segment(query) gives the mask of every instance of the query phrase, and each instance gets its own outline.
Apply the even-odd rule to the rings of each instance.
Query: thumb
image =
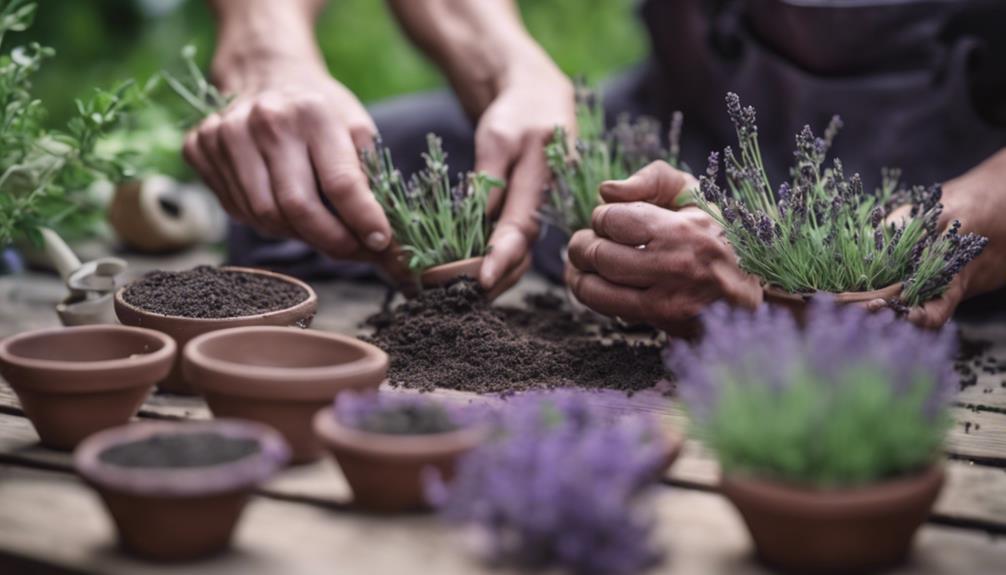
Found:
[[[684,192],[698,186],[698,182],[690,174],[674,168],[663,161],[654,161],[625,180],[611,180],[601,183],[600,190],[601,198],[607,203],[645,202],[669,209],[673,209],[679,196]]]

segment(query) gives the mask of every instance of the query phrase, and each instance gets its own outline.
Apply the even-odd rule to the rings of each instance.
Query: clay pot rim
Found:
[[[463,275],[467,275],[477,280],[478,273],[486,256],[476,256],[473,257],[437,265],[425,269],[420,275],[420,282],[423,286],[430,287],[434,287],[443,285]],[[439,275],[450,276],[445,280],[439,281],[430,279],[430,276],[440,276]]]
[[[74,465],[80,475],[93,484],[109,490],[141,496],[164,497],[191,497],[215,495],[253,486],[269,478],[285,466],[291,456],[289,446],[278,432],[263,424],[237,419],[215,419],[210,421],[180,422],[149,421],[128,424],[99,432],[87,438],[74,452]],[[123,467],[101,461],[100,454],[114,446],[142,440],[156,434],[181,434],[210,432],[236,438],[251,438],[259,443],[260,451],[237,460],[221,464],[193,468]]]
[[[317,306],[317,294],[310,285],[303,281],[288,275],[261,269],[238,266],[222,266],[218,269],[225,271],[255,274],[266,276],[299,286],[309,295],[305,299],[291,306],[262,313],[240,316],[216,318],[197,318],[157,313],[134,305],[126,301],[123,296],[124,292],[134,282],[129,282],[115,291],[115,305],[119,306],[139,315],[183,323],[204,324],[208,325],[213,324],[248,321],[249,320],[259,321],[268,319],[295,311]]]
[[[810,298],[819,295],[831,295],[837,303],[851,303],[866,302],[875,299],[888,299],[899,295],[903,286],[903,282],[898,282],[874,290],[858,292],[843,292],[835,293],[818,291],[804,294],[791,293],[771,284],[762,284],[764,294],[769,298],[802,304],[806,304]]]
[[[346,335],[288,326],[238,326],[204,333],[191,340],[183,351],[183,361],[202,370],[248,381],[275,384],[277,398],[281,399],[287,394],[290,385],[317,385],[321,382],[338,382],[350,378],[356,378],[386,370],[389,362],[386,352],[371,344]],[[299,367],[262,366],[240,363],[209,356],[204,349],[205,344],[214,340],[238,337],[253,333],[266,333],[278,338],[309,338],[322,339],[361,351],[364,357],[343,363],[334,363],[322,366]],[[193,385],[196,389],[230,395],[261,397],[262,393],[242,393],[229,384],[221,386],[212,378],[195,378]],[[330,400],[331,393],[322,393],[318,396]]]
[[[102,370],[122,371],[149,368],[175,356],[177,345],[171,337],[161,332],[147,328],[110,324],[47,328],[25,332],[0,340],[0,363],[29,369],[54,371],[66,373],[83,373]],[[14,344],[25,340],[70,334],[85,337],[102,332],[117,332],[147,339],[153,339],[160,343],[160,347],[152,352],[104,360],[85,361],[28,358],[14,353],[9,348]]]
[[[333,407],[327,407],[315,414],[313,421],[313,427],[316,435],[328,447],[363,455],[395,461],[423,461],[441,457],[457,455],[476,447],[490,436],[490,426],[478,424],[447,432],[429,434],[405,435],[384,434],[360,430],[344,425],[336,419]]]
[[[943,482],[945,473],[943,461],[937,461],[915,472],[869,484],[847,488],[818,488],[760,478],[745,474],[724,473],[721,480],[721,490],[729,497],[729,493],[742,494],[748,498],[760,500],[773,507],[791,510],[786,514],[809,514],[828,515],[837,518],[863,514],[864,512],[883,513],[885,508],[897,506],[903,501],[912,499],[919,493]]]

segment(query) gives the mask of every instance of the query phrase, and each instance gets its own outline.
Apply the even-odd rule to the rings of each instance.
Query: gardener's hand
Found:
[[[226,210],[236,219],[271,235],[298,237],[333,258],[375,258],[389,246],[392,232],[382,210],[370,191],[358,159],[358,149],[371,145],[376,130],[373,121],[356,97],[330,76],[313,42],[305,11],[315,7],[297,3],[252,2],[216,2],[221,18],[220,40],[213,64],[214,78],[223,91],[236,97],[226,109],[207,118],[186,136],[184,155],[218,197]],[[274,38],[264,40],[255,35],[272,29]],[[335,215],[322,204],[322,196],[335,208]]]
[[[576,232],[568,245],[569,261],[565,274],[567,284],[580,301],[598,312],[630,321],[649,323],[659,328],[674,329],[693,320],[711,302],[722,299],[747,308],[756,308],[762,302],[762,290],[756,278],[740,271],[735,254],[722,236],[722,230],[714,220],[699,209],[689,206],[672,211],[682,193],[697,187],[696,179],[662,162],[654,162],[627,180],[604,182],[599,192],[606,203],[594,210],[592,229]]]

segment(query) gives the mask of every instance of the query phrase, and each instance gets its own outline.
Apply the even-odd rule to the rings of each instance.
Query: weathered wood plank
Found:
[[[93,495],[72,476],[0,466],[0,554],[0,565],[16,566],[16,556],[87,572],[139,574],[182,573],[194,575],[254,575],[260,573],[306,574],[340,572],[359,574],[430,572],[445,575],[487,573],[507,575],[512,570],[487,570],[464,546],[465,538],[426,515],[399,516],[392,519],[258,498],[250,504],[238,532],[233,551],[215,559],[174,567],[152,565],[131,559],[115,550],[113,528]],[[749,539],[739,518],[726,501],[716,495],[677,489],[658,491],[653,508],[659,522],[654,542],[666,553],[666,561],[651,572],[656,573],[727,573],[749,575],[769,573],[752,560]],[[1006,555],[1006,541],[955,529],[927,525],[920,533],[909,563],[891,573],[909,573],[925,575],[998,572]]]

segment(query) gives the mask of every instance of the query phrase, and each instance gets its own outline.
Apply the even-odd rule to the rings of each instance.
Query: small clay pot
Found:
[[[205,422],[143,422],[104,431],[89,438],[76,450],[74,460],[77,471],[100,495],[116,526],[121,546],[131,554],[157,561],[184,561],[215,554],[228,546],[236,524],[254,488],[280,470],[289,458],[289,450],[281,437],[274,430],[257,423],[233,420],[218,420]],[[258,442],[259,450],[238,459],[207,466],[169,467],[159,466],[127,467],[102,460],[101,454],[114,447],[144,440],[152,436],[207,432],[237,439],[250,439]]]
[[[332,401],[338,393],[347,390],[375,389],[385,380],[389,362],[387,354],[375,346],[347,336],[311,330],[277,327],[242,327],[208,333],[192,340],[184,350],[184,370],[187,378],[205,398],[215,417],[233,417],[257,421],[270,425],[282,434],[292,449],[294,463],[307,463],[318,459],[324,450],[311,429],[312,416]]]
[[[739,510],[753,538],[758,556],[767,564],[795,573],[864,573],[894,566],[906,558],[914,534],[928,516],[943,484],[944,474],[942,466],[937,464],[915,475],[860,488],[841,490],[810,489],[760,480],[726,475],[722,480],[721,491]]]
[[[423,288],[443,287],[463,277],[467,277],[474,280],[478,279],[482,264],[485,258],[481,256],[435,266],[427,269],[420,275],[419,282]],[[509,272],[507,276],[499,281],[494,288],[484,295],[488,301],[493,301],[516,283],[530,267],[531,261],[529,256],[522,263]]]
[[[155,383],[167,375],[176,356],[176,344],[170,337],[153,330],[115,325],[97,325],[46,329],[23,333],[0,341],[0,372],[18,396],[26,416],[32,421],[43,445],[55,449],[70,450],[92,433],[128,422],[149,394]]]
[[[309,285],[295,278],[278,273],[250,268],[236,267],[224,267],[223,270],[263,275],[298,285],[308,294],[307,298],[294,306],[261,314],[228,318],[192,318],[159,314],[139,308],[125,301],[123,295],[128,286],[124,286],[116,292],[114,304],[116,314],[120,322],[127,325],[151,328],[167,334],[173,338],[181,349],[192,339],[202,334],[221,329],[242,326],[295,326],[305,328],[309,326],[317,310],[317,295]],[[167,378],[158,383],[158,388],[164,391],[181,394],[191,394],[195,392],[182,375],[180,354]]]
[[[805,324],[807,307],[810,300],[815,294],[794,294],[772,286],[764,286],[764,301],[769,304],[783,307],[790,311],[797,322],[801,326]],[[899,296],[903,284],[899,282],[876,290],[861,292],[844,292],[831,295],[837,304],[863,304],[876,299],[889,299]]]
[[[356,507],[369,511],[388,513],[427,509],[428,504],[424,495],[423,470],[432,467],[448,482],[453,476],[458,458],[480,444],[488,435],[488,428],[477,426],[441,433],[418,435],[390,435],[358,430],[342,424],[336,419],[333,408],[329,407],[317,413],[314,418],[314,430],[339,465],[353,493],[353,502]]]

